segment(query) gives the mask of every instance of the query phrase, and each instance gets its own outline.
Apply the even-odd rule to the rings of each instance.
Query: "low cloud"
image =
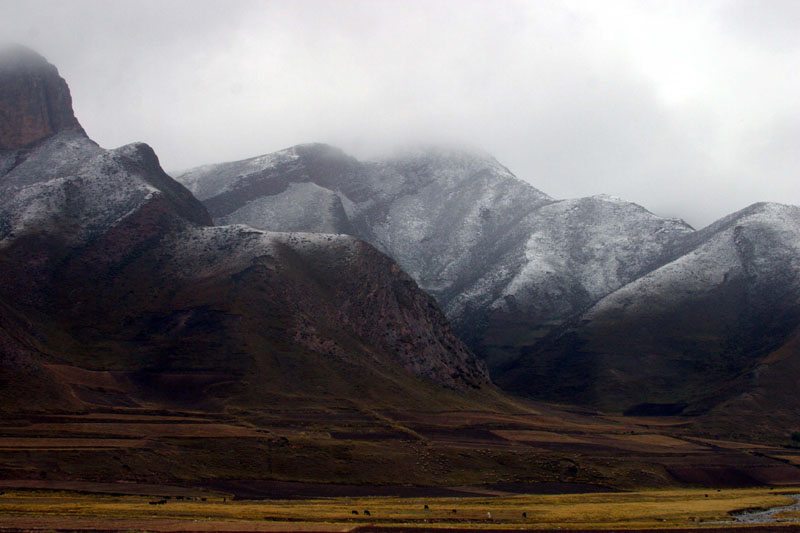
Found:
[[[683,217],[697,227],[758,200],[800,204],[795,174],[799,140],[796,66],[800,55],[796,1],[683,2],[609,1],[470,2],[386,1],[34,1],[0,0],[0,40],[20,42],[36,49],[57,66],[71,86],[76,113],[91,137],[109,147],[141,140],[153,145],[168,170],[248,157],[302,142],[329,142],[363,157],[413,141],[469,144],[492,153],[521,178],[557,198],[609,193],[641,204],[658,214]]]

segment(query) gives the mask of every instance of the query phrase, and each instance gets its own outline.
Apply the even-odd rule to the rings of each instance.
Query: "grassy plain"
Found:
[[[115,528],[154,530],[180,530],[190,524],[196,529],[205,529],[204,524],[220,531],[273,530],[344,530],[362,525],[436,527],[473,529],[566,528],[660,528],[694,527],[715,522],[730,523],[732,511],[755,508],[767,508],[791,504],[794,500],[787,495],[800,489],[775,490],[760,488],[720,490],[687,489],[569,495],[519,495],[503,497],[447,498],[327,498],[303,500],[238,501],[219,493],[209,493],[204,501],[186,501],[175,496],[162,499],[139,495],[109,495],[51,491],[11,490],[0,495],[0,531],[25,524],[32,529],[47,529],[54,524],[64,527],[80,528],[88,524],[116,524]]]

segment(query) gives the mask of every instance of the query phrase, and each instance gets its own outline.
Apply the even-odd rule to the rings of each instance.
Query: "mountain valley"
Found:
[[[344,495],[507,495],[524,492],[589,492],[651,487],[789,485],[800,483],[800,455],[789,437],[796,428],[800,333],[800,208],[758,203],[697,232],[680,220],[658,217],[642,207],[607,195],[559,201],[528,185],[487,154],[431,147],[363,163],[326,144],[303,145],[244,161],[205,166],[173,179],[164,172],[154,151],[141,142],[106,151],[90,139],[74,116],[67,84],[44,58],[22,47],[0,52],[0,414],[0,487],[108,492],[146,485],[157,491],[219,491],[239,498]]]

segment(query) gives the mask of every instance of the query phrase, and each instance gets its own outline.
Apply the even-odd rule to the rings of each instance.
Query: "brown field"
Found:
[[[60,423],[73,422],[79,422],[84,423],[88,421],[93,423],[110,422],[117,422],[134,423],[138,422],[151,423],[191,423],[195,424],[210,423],[214,422],[217,418],[212,415],[202,414],[199,413],[192,416],[175,416],[151,414],[137,414],[113,412],[91,412],[86,414],[76,415],[48,415],[42,414],[32,415],[30,418],[34,421],[42,422],[47,421]]]
[[[689,426],[690,422],[686,419],[681,417],[663,417],[627,416],[619,416],[603,415],[602,418],[615,423],[630,423],[645,427],[659,427],[663,428],[668,427],[676,428]]]
[[[797,458],[785,447],[691,436],[682,423],[656,425],[649,419],[608,419],[538,403],[529,411],[510,413],[472,412],[401,413],[354,408],[299,409],[296,418],[285,410],[216,414],[111,407],[84,414],[35,414],[10,416],[0,421],[0,493],[0,531],[96,530],[201,531],[347,531],[386,527],[385,533],[405,531],[540,529],[583,530],[705,528],[732,528],[731,511],[779,506],[793,501],[784,494],[800,491],[800,471],[793,463]],[[794,519],[792,510],[779,516]]]
[[[721,448],[739,450],[767,449],[771,448],[770,446],[756,443],[740,442],[695,437],[693,440],[704,443]]]
[[[681,439],[663,435],[651,434],[639,434],[637,435],[597,435],[591,439],[591,445],[605,446],[616,449],[645,454],[655,454],[659,453],[663,454],[708,452],[709,448],[705,446],[694,443]]]
[[[497,407],[491,399],[484,410],[399,411],[345,402],[338,406],[322,402],[293,409],[281,406],[250,411],[233,407],[216,412],[167,409],[157,405],[100,407],[85,413],[19,413],[0,418],[0,489],[51,489],[101,493],[138,494],[130,487],[147,487],[147,494],[178,497],[184,491],[227,495],[238,503],[246,499],[290,499],[294,501],[325,496],[348,498],[375,496],[399,498],[481,497],[508,498],[523,494],[558,494],[702,487],[710,493],[735,488],[771,486],[777,488],[800,485],[800,470],[793,452],[779,443],[770,445],[693,435],[687,418],[611,417],[551,404],[518,402]],[[100,373],[79,373],[76,379],[108,384],[113,376]]]
[[[29,434],[50,435],[62,433],[84,435],[97,435],[123,437],[204,437],[211,438],[234,437],[256,437],[263,436],[251,428],[222,424],[205,423],[201,424],[191,423],[149,423],[142,421],[136,423],[122,422],[90,421],[83,422],[45,423],[35,423],[25,427],[25,432]]]
[[[586,441],[564,433],[556,433],[551,431],[531,430],[494,430],[494,433],[510,441],[538,443],[544,442],[549,443],[586,443]]]
[[[637,434],[635,435],[619,435],[611,437],[615,440],[650,447],[661,447],[673,449],[705,449],[706,447],[702,446],[680,439],[663,435],[655,434]]]
[[[70,437],[64,438],[30,437],[0,437],[0,449],[15,450],[33,450],[46,448],[63,450],[84,449],[125,448],[140,447],[145,445],[145,441],[140,439],[120,438],[94,438],[96,439]]]

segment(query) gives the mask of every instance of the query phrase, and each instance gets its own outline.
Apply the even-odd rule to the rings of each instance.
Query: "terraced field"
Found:
[[[788,445],[740,442],[695,435],[688,419],[672,418],[614,417],[539,403],[522,403],[495,409],[488,402],[486,410],[396,411],[363,408],[355,404],[288,409],[280,408],[218,413],[123,407],[100,408],[86,413],[33,413],[4,416],[0,423],[0,486],[24,480],[43,483],[124,481],[130,483],[200,487],[228,487],[235,493],[240,489],[250,497],[289,497],[276,483],[301,483],[298,496],[311,497],[331,492],[341,496],[353,495],[450,494],[503,495],[530,492],[563,492],[699,486],[714,488],[800,485],[800,451]]]

